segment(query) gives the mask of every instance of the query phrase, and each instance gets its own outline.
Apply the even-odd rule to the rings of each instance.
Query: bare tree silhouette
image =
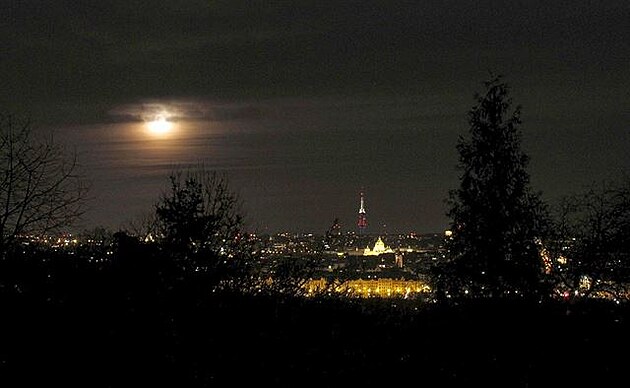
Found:
[[[67,153],[62,146],[54,142],[52,136],[46,139],[35,138],[30,121],[18,119],[12,115],[0,115],[0,255],[4,256],[15,244],[19,237],[28,234],[43,234],[58,230],[69,225],[83,214],[87,191],[86,181],[78,174],[76,155]]]
[[[559,207],[555,230],[557,235],[550,247],[550,252],[554,267],[554,275],[560,282],[560,287],[565,288],[574,296],[627,297],[630,287],[630,178],[619,182],[602,182],[600,186],[594,184],[582,193],[565,197]]]
[[[239,199],[229,186],[227,177],[200,165],[196,168],[174,171],[170,176],[171,187],[156,205],[156,220],[155,227],[157,240],[170,252],[178,258],[183,260],[182,264],[187,268],[193,268],[197,271],[222,275],[237,272],[247,266],[252,256],[252,248],[247,234],[243,230],[243,218]]]

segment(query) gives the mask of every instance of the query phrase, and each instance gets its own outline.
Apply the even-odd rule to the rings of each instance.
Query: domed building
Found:
[[[366,256],[378,256],[382,254],[390,253],[394,253],[394,251],[388,246],[386,246],[381,237],[379,237],[375,244],[373,249],[370,249],[369,246],[364,249],[363,255]]]

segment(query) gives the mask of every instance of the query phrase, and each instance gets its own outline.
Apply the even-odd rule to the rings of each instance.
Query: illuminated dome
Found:
[[[365,256],[376,256],[387,253],[394,253],[394,252],[388,245],[387,247],[381,238],[382,237],[379,237],[375,244],[373,250],[368,247],[365,248],[364,253]]]

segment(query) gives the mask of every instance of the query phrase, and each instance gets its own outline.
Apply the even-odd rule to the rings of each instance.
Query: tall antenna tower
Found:
[[[360,207],[358,213],[358,220],[357,224],[359,232],[359,234],[363,234],[364,233],[366,229],[368,224],[367,221],[366,213],[364,199],[364,194],[362,190],[360,193]]]

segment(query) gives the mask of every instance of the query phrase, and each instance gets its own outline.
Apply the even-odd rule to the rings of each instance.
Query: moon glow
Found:
[[[173,123],[167,120],[166,116],[161,116],[147,123],[148,130],[155,135],[164,135],[170,132],[173,127]]]

